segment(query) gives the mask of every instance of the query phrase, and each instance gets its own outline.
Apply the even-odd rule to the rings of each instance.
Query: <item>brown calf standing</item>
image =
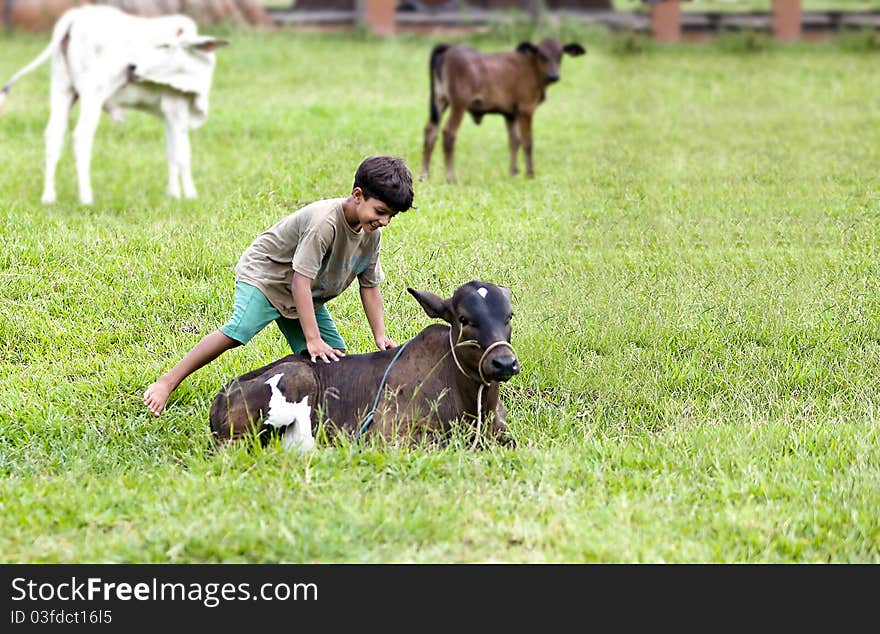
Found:
[[[517,174],[517,152],[521,145],[524,151],[526,174],[534,177],[532,157],[532,118],[537,107],[544,100],[547,86],[559,80],[561,60],[563,52],[575,57],[584,54],[586,50],[578,43],[562,44],[554,38],[545,38],[537,46],[527,42],[520,43],[515,51],[484,54],[470,46],[451,46],[440,44],[432,50],[430,61],[430,119],[426,126],[421,180],[429,178],[430,159],[437,138],[440,121],[447,107],[451,107],[451,113],[443,132],[443,146],[447,181],[454,181],[454,145],[456,134],[466,111],[470,113],[475,123],[479,124],[484,114],[502,114],[505,118],[508,132],[511,176]]]

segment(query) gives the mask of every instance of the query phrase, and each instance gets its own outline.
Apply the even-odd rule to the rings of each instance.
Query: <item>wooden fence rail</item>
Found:
[[[679,41],[682,36],[682,22],[680,0],[661,0],[651,2],[651,33],[655,40],[666,42]],[[801,0],[772,0],[771,32],[775,39],[785,41],[797,40],[801,37],[802,11]]]
[[[681,0],[643,0],[649,8],[647,12],[613,11],[610,0],[488,0],[467,2],[468,10],[461,10],[461,3],[444,0],[329,0],[323,2],[295,1],[288,8],[265,10],[260,0],[0,0],[0,16],[6,29],[19,28],[36,31],[47,31],[63,11],[72,6],[91,3],[115,5],[130,12],[146,15],[175,12],[187,12],[203,24],[226,20],[262,26],[350,27],[361,23],[374,34],[391,35],[401,30],[427,32],[437,28],[474,29],[511,17],[509,13],[498,9],[518,8],[537,21],[544,10],[603,25],[613,30],[647,32],[657,41],[672,42],[733,29],[749,29],[767,31],[778,40],[789,41],[816,34],[855,28],[880,28],[880,12],[868,13],[833,11],[803,13],[801,0],[772,0],[772,13],[752,14],[682,11]]]

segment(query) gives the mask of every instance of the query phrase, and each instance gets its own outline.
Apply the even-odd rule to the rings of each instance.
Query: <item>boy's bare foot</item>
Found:
[[[144,403],[153,415],[157,417],[162,413],[173,388],[168,381],[161,378],[147,388],[143,396]]]

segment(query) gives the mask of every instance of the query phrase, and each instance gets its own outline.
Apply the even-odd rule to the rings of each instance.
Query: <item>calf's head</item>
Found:
[[[407,289],[418,301],[428,316],[442,319],[450,324],[450,343],[457,362],[462,370],[472,378],[484,382],[505,381],[520,372],[520,365],[515,352],[510,344],[512,311],[510,290],[505,287],[475,280],[459,287],[450,298],[445,300],[430,292]]]
[[[559,81],[562,55],[567,54],[573,56],[583,55],[586,51],[580,44],[574,43],[563,45],[554,38],[546,38],[537,45],[527,42],[520,43],[517,48],[517,52],[530,58],[535,67],[538,74],[547,85]]]
[[[179,28],[168,36],[156,39],[151,45],[140,49],[127,66],[127,79],[131,82],[148,82],[168,86],[187,93],[196,93],[203,89],[203,85],[210,81],[215,63],[214,49],[229,43],[225,40],[196,34],[190,29]]]

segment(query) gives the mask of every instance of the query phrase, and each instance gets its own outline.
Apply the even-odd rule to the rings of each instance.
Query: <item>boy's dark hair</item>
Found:
[[[358,187],[362,190],[365,199],[372,198],[380,200],[389,206],[394,212],[402,212],[407,210],[412,206],[413,198],[412,175],[402,159],[388,156],[372,156],[363,160],[358,168],[354,179],[353,188]]]

